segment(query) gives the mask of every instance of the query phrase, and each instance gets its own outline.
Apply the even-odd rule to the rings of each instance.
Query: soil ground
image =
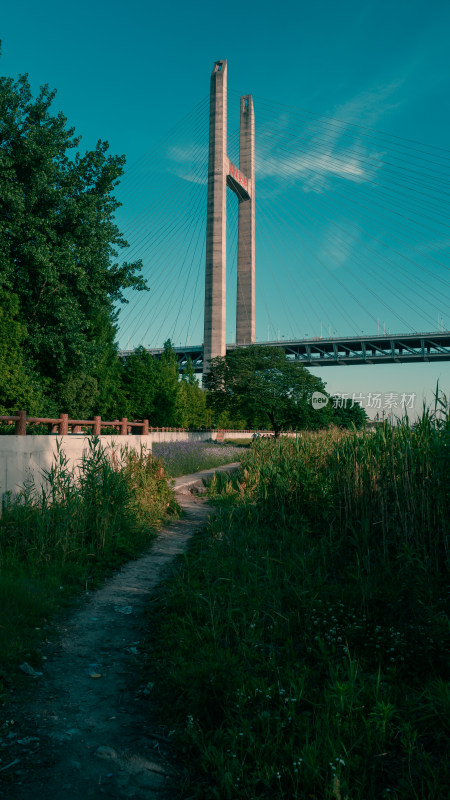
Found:
[[[41,677],[23,677],[29,684],[8,707],[8,723],[0,750],[0,799],[7,800],[83,800],[90,798],[135,798],[139,800],[178,800],[183,769],[175,757],[168,728],[155,723],[153,713],[152,684],[139,685],[143,659],[139,644],[149,636],[144,614],[147,603],[176,555],[182,553],[193,533],[205,525],[213,510],[201,495],[196,497],[192,492],[201,491],[203,477],[238,466],[237,464],[176,479],[175,484],[179,502],[185,512],[184,517],[163,528],[147,554],[125,566],[100,589],[88,595],[77,610],[60,625],[52,639],[43,642],[42,651],[44,657]]]

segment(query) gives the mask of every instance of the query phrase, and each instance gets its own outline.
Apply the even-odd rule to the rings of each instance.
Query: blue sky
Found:
[[[44,82],[57,89],[55,108],[62,110],[82,137],[82,149],[92,147],[99,138],[109,140],[111,152],[126,154],[128,169],[117,195],[124,201],[117,218],[131,245],[127,258],[142,257],[151,290],[147,302],[131,298],[120,333],[120,344],[160,343],[173,333],[176,345],[184,337],[194,343],[202,340],[203,253],[202,236],[204,177],[201,166],[208,130],[202,129],[213,62],[226,57],[228,65],[230,156],[232,152],[240,94],[254,94],[259,156],[257,179],[257,339],[299,336],[406,330],[403,321],[416,331],[450,327],[449,293],[445,283],[450,265],[449,209],[441,204],[448,187],[450,100],[450,4],[443,0],[378,0],[374,2],[231,2],[227,4],[82,1],[73,6],[56,2],[25,2],[1,10],[0,25],[3,53],[0,63],[1,73],[12,76],[28,71],[34,91]],[[438,378],[450,395],[450,364],[379,367],[341,367],[318,371],[332,392],[416,393],[421,403],[423,392],[428,400]],[[168,233],[158,258],[148,245],[155,227],[185,215],[189,223],[177,240]],[[233,339],[235,214],[230,201],[229,282],[227,339]],[[182,242],[190,244],[189,257],[182,255]]]

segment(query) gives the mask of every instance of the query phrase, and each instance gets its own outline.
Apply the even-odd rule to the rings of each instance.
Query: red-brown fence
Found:
[[[111,428],[120,435],[125,435],[129,432],[140,435],[146,435],[151,431],[181,431],[185,429],[164,427],[160,428],[149,428],[149,420],[137,421],[129,421],[126,417],[120,420],[106,421],[99,416],[95,416],[92,420],[69,419],[68,414],[61,414],[59,418],[27,417],[26,411],[19,411],[12,415],[0,415],[0,421],[15,425],[15,435],[27,435],[27,425],[31,423],[46,425],[49,433],[63,435],[83,433],[87,428],[95,435],[101,435],[102,429]]]
[[[93,420],[69,419],[68,414],[61,414],[59,418],[27,417],[26,411],[22,410],[9,415],[0,415],[0,423],[4,422],[10,425],[15,425],[15,435],[27,435],[27,424],[41,424],[47,426],[48,433],[63,435],[85,433],[87,428],[95,435],[100,435],[105,428],[111,428],[120,435],[126,435],[130,432],[139,435],[146,435],[152,432],[184,432],[192,429],[177,427],[149,427],[149,420],[131,421],[126,418],[120,420],[106,421],[99,416],[94,416]],[[223,442],[225,436],[235,433],[253,435],[255,430],[214,430],[217,442]],[[197,430],[204,432],[211,429],[202,428]]]

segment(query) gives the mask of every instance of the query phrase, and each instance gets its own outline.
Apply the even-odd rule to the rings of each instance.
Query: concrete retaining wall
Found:
[[[61,435],[30,435],[26,436],[10,435],[0,435],[0,498],[4,499],[6,492],[16,493],[28,482],[33,479],[38,488],[46,482],[41,473],[49,470],[54,463],[58,446],[62,449],[68,459],[70,468],[76,469],[82,457],[89,449],[89,438],[84,434]],[[152,443],[176,441],[216,441],[217,432],[208,430],[196,432],[169,430],[167,431],[154,431],[146,435],[132,435],[124,436],[105,435],[98,437],[108,453],[114,450],[119,456],[121,447],[126,446],[139,451],[142,446],[151,453]],[[250,438],[252,434],[247,431],[225,431],[223,437],[237,439]]]
[[[78,435],[57,436],[53,435],[21,436],[14,435],[0,436],[0,496],[2,500],[7,492],[17,493],[26,483],[34,480],[36,486],[40,487],[46,482],[42,472],[49,470],[55,462],[58,446],[62,449],[68,460],[68,466],[72,469],[76,469],[84,453],[89,452],[89,438],[82,434]],[[119,455],[121,446],[125,444],[129,447],[139,449],[142,445],[151,451],[151,441],[146,441],[151,437],[135,435],[125,437],[104,435],[99,438],[106,451],[110,452],[114,449]]]

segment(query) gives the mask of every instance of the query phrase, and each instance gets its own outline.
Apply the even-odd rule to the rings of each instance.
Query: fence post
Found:
[[[19,420],[15,421],[15,435],[26,435],[26,411],[22,410],[23,411],[18,411]]]
[[[146,420],[143,420],[142,433],[142,435],[148,435],[149,431],[149,423],[148,419],[144,419]]]
[[[128,423],[128,419],[126,418],[122,418],[120,424],[120,435],[127,435]]]
[[[101,416],[94,416],[94,420],[93,433],[96,437],[97,436],[101,435]]]
[[[68,421],[68,414],[61,414],[60,417],[60,426],[59,424],[60,431],[60,435],[68,435],[69,430]]]

